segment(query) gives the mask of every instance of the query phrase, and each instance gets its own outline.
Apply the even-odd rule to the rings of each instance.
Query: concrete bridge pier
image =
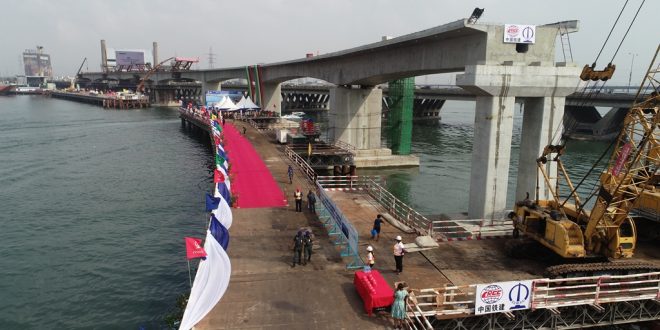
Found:
[[[470,181],[470,195],[468,213],[471,218],[480,218],[489,217],[495,210],[504,209],[506,202],[510,153],[513,124],[513,114],[515,103],[515,97],[506,95],[498,96],[476,96],[475,122]]]
[[[221,90],[221,82],[207,82],[206,80],[202,80],[201,92],[201,96],[202,102],[206,103],[206,99],[205,98],[207,91],[217,90]]]
[[[330,98],[329,129],[328,136],[330,140],[339,140],[356,148],[354,161],[357,168],[391,166],[395,164],[402,166],[419,166],[419,158],[412,155],[392,155],[391,149],[381,147],[382,90],[369,86],[364,86],[357,88],[338,86],[330,90]]]
[[[476,94],[475,129],[473,145],[469,205],[468,212],[470,218],[498,218],[502,211],[512,206],[506,204],[511,141],[513,125],[513,113],[516,97],[523,98],[527,102],[524,111],[522,138],[516,195],[516,199],[522,199],[527,191],[534,196],[538,172],[536,161],[545,146],[560,136],[565,96],[575,91],[580,71],[574,64],[535,62],[529,63],[519,62],[505,62],[501,64],[482,64],[466,66],[465,74],[457,76],[457,85]],[[556,177],[557,173],[556,168],[548,168],[549,177]],[[542,198],[549,195],[544,185],[538,195]]]
[[[530,98],[524,99],[524,107],[520,151],[515,199],[517,201],[523,200],[528,192],[531,199],[537,194],[536,187],[538,182],[538,199],[551,199],[550,191],[538,169],[536,160],[548,144],[560,144],[563,128],[563,120],[565,100],[565,96],[551,97]],[[555,162],[549,162],[546,168],[551,175],[551,186],[555,187],[557,172]]]
[[[282,111],[282,100],[281,83],[268,83],[263,83],[262,98],[264,104],[260,105],[263,110],[276,112],[279,115]]]

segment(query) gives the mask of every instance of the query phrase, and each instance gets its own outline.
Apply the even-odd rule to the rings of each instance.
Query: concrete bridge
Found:
[[[381,147],[381,117],[382,91],[378,85],[397,79],[439,73],[464,72],[457,76],[457,85],[473,95],[476,102],[475,134],[473,144],[470,190],[469,216],[473,218],[494,217],[506,207],[507,188],[514,105],[516,101],[525,103],[523,130],[524,137],[520,150],[519,174],[516,191],[517,198],[523,198],[526,192],[535,192],[537,169],[535,160],[545,146],[559,138],[556,132],[560,129],[566,97],[574,92],[580,68],[571,63],[554,63],[555,41],[560,32],[565,33],[577,31],[577,21],[571,21],[535,26],[535,43],[505,43],[506,34],[503,24],[471,24],[465,19],[422,31],[387,40],[319,56],[263,65],[209,70],[158,73],[151,77],[157,84],[174,79],[201,81],[203,90],[219,89],[221,82],[238,78],[246,78],[258,93],[257,98],[263,109],[280,112],[282,99],[281,84],[289,80],[307,77],[319,79],[335,85],[330,89],[329,137],[343,141],[356,147],[356,163],[362,158],[379,166],[404,163],[410,159],[391,156],[391,151]],[[110,77],[117,79],[131,79],[136,74],[132,72],[87,73],[83,76],[93,81]],[[548,192],[547,187],[541,187],[539,197],[544,199]]]

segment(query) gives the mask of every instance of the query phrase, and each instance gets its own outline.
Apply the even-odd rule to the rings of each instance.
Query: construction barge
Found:
[[[90,92],[77,92],[53,91],[48,94],[54,98],[62,99],[101,106],[105,108],[124,109],[135,109],[148,108],[150,104],[149,96],[125,92],[121,92],[109,94],[102,94]]]

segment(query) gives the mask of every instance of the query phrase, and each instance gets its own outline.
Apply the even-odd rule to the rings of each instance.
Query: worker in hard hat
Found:
[[[373,251],[373,247],[371,246],[367,246],[366,251],[367,249],[367,262],[370,268],[373,269],[375,264],[375,257]]]
[[[403,264],[402,266],[403,261],[403,257],[405,253],[404,245],[403,245],[401,236],[396,236],[396,242],[393,247],[393,254],[395,259],[396,267],[396,271],[398,275],[402,272]]]

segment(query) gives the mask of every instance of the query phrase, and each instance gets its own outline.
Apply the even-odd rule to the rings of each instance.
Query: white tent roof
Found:
[[[244,95],[239,102],[235,105],[240,109],[260,109],[260,107],[255,104],[249,97],[247,98],[246,99]]]
[[[239,107],[238,107],[233,103],[229,97],[224,97],[221,101],[215,104],[214,107],[219,108],[217,109],[228,111],[232,111],[239,110]]]

